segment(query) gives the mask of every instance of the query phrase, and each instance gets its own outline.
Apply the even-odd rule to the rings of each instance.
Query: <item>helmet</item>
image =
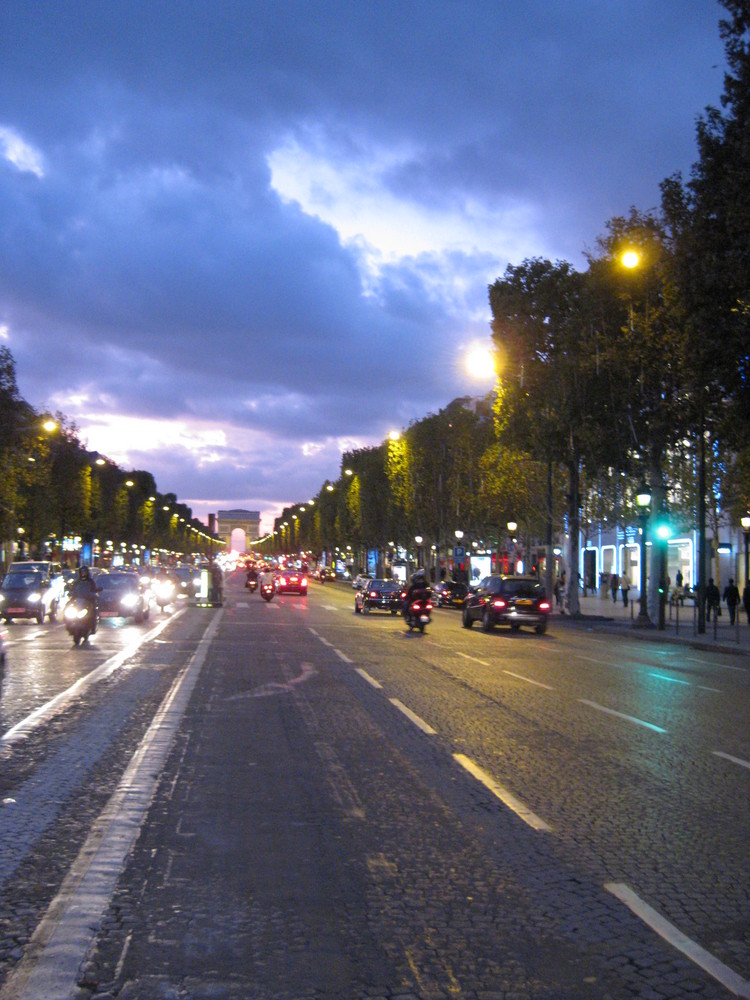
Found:
[[[412,584],[418,584],[424,582],[425,578],[425,569],[420,568],[412,575],[411,580]]]

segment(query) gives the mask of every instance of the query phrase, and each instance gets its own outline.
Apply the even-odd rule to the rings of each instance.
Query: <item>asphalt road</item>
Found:
[[[223,610],[188,609],[132,630],[101,630],[89,651],[73,650],[59,628],[13,648],[0,702],[3,738],[0,777],[0,954],[1,998],[70,996],[279,998],[641,998],[750,996],[750,879],[747,862],[750,827],[750,670],[743,658],[586,631],[557,620],[547,634],[465,631],[456,612],[440,610],[423,637],[388,615],[354,615],[353,590],[314,583],[308,598],[288,597],[266,604],[230,579]],[[100,675],[45,710],[43,706],[96,668]]]

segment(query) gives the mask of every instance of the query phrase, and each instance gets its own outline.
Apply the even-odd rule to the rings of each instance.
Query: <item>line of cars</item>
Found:
[[[533,628],[538,635],[546,632],[551,606],[543,586],[535,576],[490,575],[484,578],[474,587],[452,581],[444,582],[433,587],[433,600],[441,607],[450,607],[460,610],[463,627],[469,629],[478,621],[484,632],[492,632],[496,626],[507,626],[516,633],[522,626]],[[368,613],[375,610],[386,611],[395,616],[401,608],[402,585],[393,580],[375,579],[368,576],[360,576],[354,581],[355,593],[355,613]]]
[[[198,571],[194,566],[182,565],[169,568],[167,575],[150,570],[125,567],[114,569],[90,568],[90,574],[95,583],[100,617],[114,617],[131,618],[138,623],[148,619],[152,602],[156,601],[162,607],[194,598],[200,583]],[[56,621],[69,599],[70,587],[77,574],[73,571],[64,571],[60,565],[49,561],[20,561],[10,565],[0,584],[0,619],[7,623],[15,619],[34,619],[41,625],[45,620]],[[157,597],[157,579],[161,576],[170,584],[169,593],[163,592]]]

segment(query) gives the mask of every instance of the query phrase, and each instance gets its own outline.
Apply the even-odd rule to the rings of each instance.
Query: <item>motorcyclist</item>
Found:
[[[246,586],[250,588],[253,583],[257,585],[258,579],[258,573],[257,568],[255,563],[252,563],[246,573]]]
[[[403,612],[405,616],[409,614],[409,609],[413,602],[418,601],[427,602],[431,596],[431,591],[426,579],[426,575],[424,569],[420,568],[412,575],[409,588],[406,593]]]
[[[78,576],[71,586],[70,596],[86,603],[91,606],[95,616],[98,609],[98,596],[96,584],[90,573],[89,567],[84,565],[80,568]]]

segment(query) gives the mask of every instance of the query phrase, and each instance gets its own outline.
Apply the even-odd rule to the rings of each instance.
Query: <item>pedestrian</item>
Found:
[[[715,583],[713,577],[710,577],[706,589],[706,604],[707,620],[711,621],[711,611],[714,610],[714,621],[720,612],[720,592],[718,587]]]
[[[627,576],[623,576],[621,584],[621,588],[624,607],[628,608],[628,597],[630,586],[629,580]]]
[[[748,620],[748,624],[750,624],[750,579],[748,579],[744,588],[743,593],[743,603],[746,613]]]
[[[683,585],[683,575],[681,569],[678,569],[675,581],[677,589],[681,589]]]
[[[739,591],[732,577],[729,582],[724,591],[723,598],[727,605],[729,612],[730,625],[734,625],[737,607],[740,602],[740,596]]]
[[[612,599],[615,604],[617,600],[617,591],[619,588],[619,578],[617,572],[612,572],[610,576],[610,587],[612,595]]]

